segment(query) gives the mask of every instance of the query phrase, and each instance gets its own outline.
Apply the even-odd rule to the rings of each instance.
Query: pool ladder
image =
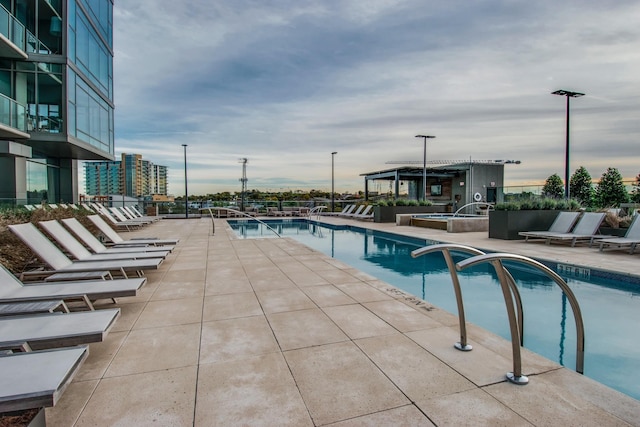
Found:
[[[584,327],[580,307],[574,294],[566,283],[557,273],[533,259],[518,255],[506,253],[493,253],[487,254],[475,248],[457,244],[437,244],[424,247],[411,252],[411,256],[415,258],[428,253],[437,252],[442,252],[451,276],[457,304],[460,328],[460,341],[454,344],[455,348],[462,351],[471,351],[472,347],[467,341],[466,324],[462,294],[457,272],[481,263],[489,263],[494,267],[500,283],[505,302],[509,322],[513,357],[513,371],[506,374],[506,378],[511,382],[520,385],[528,384],[528,377],[522,374],[522,368],[520,348],[524,342],[524,316],[521,297],[513,277],[503,264],[503,261],[523,263],[539,270],[552,279],[561,289],[568,300],[573,311],[576,327],[577,340],[576,361],[576,371],[582,374],[584,370]],[[455,264],[451,255],[452,251],[474,255]]]
[[[233,212],[237,215],[239,214],[250,219],[255,221],[265,226],[269,230],[275,234],[278,238],[282,237],[278,232],[266,223],[261,220],[256,218],[253,216],[241,211],[235,209],[229,208],[225,208],[209,207],[202,209],[207,209],[211,217],[212,225],[212,235],[216,234],[215,233],[215,225],[214,218],[213,209],[218,210],[224,210],[228,211]]]

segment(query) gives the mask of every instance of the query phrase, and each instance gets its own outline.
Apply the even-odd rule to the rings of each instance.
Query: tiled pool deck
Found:
[[[511,343],[471,325],[468,331],[475,350],[464,354],[452,346],[458,340],[457,317],[424,303],[419,306],[381,281],[289,239],[238,240],[223,220],[216,220],[216,234],[211,234],[211,219],[163,220],[135,234],[178,238],[182,240],[158,271],[148,272],[148,282],[137,297],[117,300],[123,313],[104,343],[91,345],[89,357],[57,406],[46,410],[48,426],[233,426],[237,425],[286,426],[332,425],[336,426],[523,425],[600,426],[640,424],[640,401],[634,400],[530,352],[523,351],[523,372],[531,377],[528,386],[516,386],[503,380],[511,365]],[[636,274],[639,258],[622,252],[601,254],[591,248],[489,240],[486,233],[449,234],[443,231],[358,222],[359,226],[571,263]],[[329,218],[332,223],[357,223],[349,220]]]

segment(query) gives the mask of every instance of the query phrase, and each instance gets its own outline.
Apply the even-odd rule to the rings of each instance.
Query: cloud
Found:
[[[585,91],[587,96],[571,101],[572,170],[582,164],[596,177],[609,166],[618,167],[626,178],[637,175],[640,99],[640,85],[637,79],[640,5],[632,1],[505,2],[496,0],[437,2],[411,0],[339,1],[163,0],[114,3],[116,119],[116,152],[136,152],[152,162],[169,166],[170,191],[180,195],[184,186],[182,143],[187,145],[190,192],[198,194],[240,189],[240,157],[248,157],[249,188],[330,188],[331,151],[336,151],[336,187],[339,191],[364,189],[360,173],[387,168],[387,160],[421,159],[421,143],[412,136],[426,132],[437,136],[427,147],[431,159],[520,159],[523,164],[506,168],[506,183],[543,182],[550,174],[564,172],[565,99],[550,95],[554,89]]]

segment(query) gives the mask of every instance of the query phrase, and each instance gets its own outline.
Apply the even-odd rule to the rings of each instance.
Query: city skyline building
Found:
[[[107,162],[114,161],[113,42],[113,0],[0,0],[0,119],[0,166],[4,172],[0,178],[0,199],[18,204],[48,202],[75,202],[78,198],[78,160]]]
[[[85,195],[96,196],[123,194],[130,197],[143,197],[153,195],[167,195],[168,185],[167,176],[169,167],[155,164],[142,158],[141,154],[131,154],[123,153],[120,161],[88,162],[84,163]]]

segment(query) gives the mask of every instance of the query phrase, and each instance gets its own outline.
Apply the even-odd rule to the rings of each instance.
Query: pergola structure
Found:
[[[407,181],[414,182],[419,192],[424,191],[422,182],[423,178],[423,169],[421,168],[404,166],[390,169],[365,173],[360,175],[365,177],[365,200],[369,200],[369,182],[376,180],[394,181],[394,194],[395,198],[399,198],[400,186],[401,181]],[[465,172],[457,169],[428,168],[426,172],[426,178],[451,179],[459,176]]]

